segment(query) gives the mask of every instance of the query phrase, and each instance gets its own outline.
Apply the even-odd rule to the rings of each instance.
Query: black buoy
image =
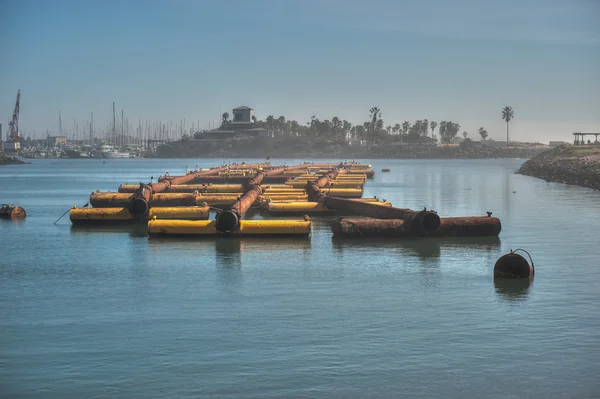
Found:
[[[500,257],[495,264],[494,269],[494,278],[529,278],[534,276],[534,266],[531,257],[527,251],[520,249],[513,251]],[[516,251],[523,251],[530,257],[531,264],[522,256],[516,253]]]

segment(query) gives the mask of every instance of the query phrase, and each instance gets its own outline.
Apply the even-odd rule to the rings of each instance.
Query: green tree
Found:
[[[402,124],[402,133],[403,135],[407,135],[411,127],[411,125],[409,121],[404,121]]]
[[[397,125],[396,123],[392,129],[392,132],[397,135],[397,133],[398,135],[401,129],[401,125],[397,123]]]
[[[505,106],[502,110],[502,118],[505,122],[506,120],[507,128],[507,149],[509,146],[509,124],[510,120],[514,118],[514,113],[511,106]]]
[[[466,139],[468,135],[469,134],[465,131],[463,131],[463,138]]]
[[[222,123],[228,123],[230,119],[228,118],[230,118],[230,114],[227,112],[226,112],[222,114]]]
[[[369,110],[370,114],[371,124],[370,128],[371,132],[371,144],[373,144],[376,129],[378,129],[378,124],[382,115],[381,112],[380,108],[376,107],[373,107]],[[381,121],[381,125],[383,125],[383,121]]]
[[[432,133],[432,138],[435,138],[435,130],[438,124],[437,122],[433,121],[430,122],[430,126]]]
[[[482,127],[481,126],[478,130],[478,132],[482,139],[482,141],[486,140],[487,136],[488,138],[488,134],[487,130]]]

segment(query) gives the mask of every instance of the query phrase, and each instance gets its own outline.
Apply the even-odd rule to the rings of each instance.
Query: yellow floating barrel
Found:
[[[308,195],[304,194],[305,195],[272,195],[268,193],[260,196],[259,197],[260,200],[265,200],[269,199],[273,201],[282,200],[307,201],[306,200],[308,199]]]
[[[323,203],[306,201],[308,202],[270,202],[266,204],[263,209],[266,209],[270,214],[277,215],[303,215],[305,214],[310,216],[315,215],[325,215],[329,214],[336,215],[341,215],[339,211],[328,208]],[[373,202],[373,204],[384,206],[391,207],[391,203],[386,201],[384,202]]]
[[[208,206],[198,206],[196,207],[166,207],[150,208],[147,216],[137,219],[129,212],[128,208],[74,208],[70,210],[70,218],[73,224],[96,224],[126,222],[133,222],[139,220],[145,221],[154,217],[166,219],[208,220],[210,210]]]
[[[297,235],[308,236],[311,232],[311,220],[241,220],[239,229],[233,231],[228,235],[239,236],[244,236]],[[222,234],[216,230],[216,222],[212,220],[191,221],[185,220],[163,220],[157,219],[148,221],[148,234],[151,236],[220,236]]]
[[[320,190],[325,194],[331,196],[347,198],[358,198],[362,197],[363,191],[361,188],[339,188],[335,186],[329,188],[324,188]]]
[[[362,181],[349,181],[339,182],[337,181],[332,184],[336,187],[341,188],[355,188],[364,186]],[[307,180],[292,180],[294,181],[289,181],[285,183],[288,185],[294,188],[305,188],[307,184]]]

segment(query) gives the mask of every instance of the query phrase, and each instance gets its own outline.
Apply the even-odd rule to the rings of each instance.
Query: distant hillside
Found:
[[[535,177],[549,181],[582,186],[600,190],[600,145],[567,146],[563,145],[551,150],[546,151],[525,162],[516,173]]]

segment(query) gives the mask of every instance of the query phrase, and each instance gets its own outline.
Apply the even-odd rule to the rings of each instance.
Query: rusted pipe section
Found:
[[[22,207],[11,204],[2,204],[0,207],[0,218],[15,219],[21,219],[26,217],[26,212]]]
[[[319,194],[324,195],[320,193],[320,189],[328,186],[332,180],[334,180],[340,174],[347,173],[348,169],[341,169],[335,168],[330,171],[326,173],[315,181],[308,181],[306,187],[306,191],[311,201],[318,201]]]
[[[346,219],[340,218],[334,221],[332,225],[332,230],[334,236],[345,237],[395,237],[399,238],[420,237],[489,237],[498,236],[501,230],[501,224],[499,219],[494,217],[458,217],[456,218],[441,218],[439,227],[436,231],[429,233],[424,233],[411,229],[409,222],[399,219]]]
[[[431,234],[440,228],[440,217],[436,212],[427,210],[417,211],[409,209],[392,207],[383,207],[366,202],[360,202],[336,197],[332,197],[319,193],[316,200],[325,204],[328,208],[338,210],[347,213],[368,216],[377,219],[400,219],[410,224],[404,228],[410,229],[411,233],[419,235]]]
[[[249,190],[237,201],[230,207],[230,209],[219,212],[216,217],[216,229],[221,232],[228,233],[238,228],[239,226],[239,222],[242,217],[254,203],[262,193],[262,188],[260,185],[256,185]]]
[[[141,183],[138,189],[134,194],[129,205],[129,210],[131,214],[135,217],[140,217],[147,214],[150,208],[149,204],[152,193],[152,186],[142,183]]]
[[[268,172],[259,171],[254,177],[248,179],[247,182],[243,184],[244,189],[249,190],[254,187],[260,185],[266,176]]]
[[[178,176],[167,180],[163,180],[159,183],[149,184],[140,183],[139,187],[136,191],[128,206],[130,213],[135,217],[146,216],[150,208],[150,201],[154,193],[155,194],[165,192],[173,185],[181,185],[189,183],[197,179],[199,175],[214,175],[227,168],[216,168],[208,171],[196,172],[191,172],[183,176]]]

